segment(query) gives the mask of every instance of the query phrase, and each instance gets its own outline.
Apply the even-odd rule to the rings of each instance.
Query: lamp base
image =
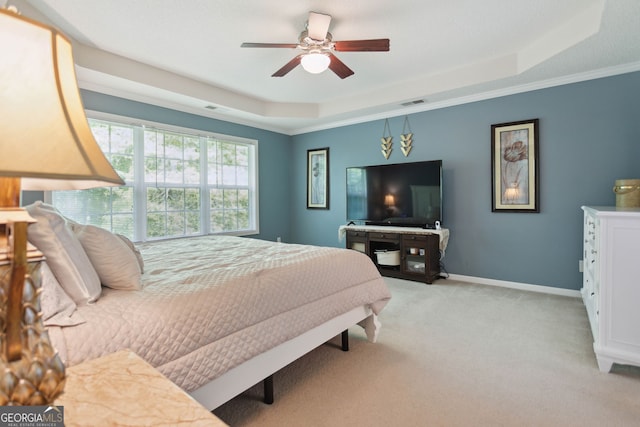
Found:
[[[11,245],[6,235],[0,235],[0,401],[0,405],[49,405],[62,393],[65,382],[65,368],[58,355],[51,345],[42,320],[40,302],[41,286],[40,267],[43,259],[42,254],[37,251],[27,254],[26,271],[23,281],[20,316],[20,331],[21,348],[20,355],[15,361],[8,356],[9,337],[7,333],[9,320],[9,296],[11,292],[11,278],[13,267]],[[11,223],[6,227],[12,227]],[[10,238],[15,240],[16,236]]]

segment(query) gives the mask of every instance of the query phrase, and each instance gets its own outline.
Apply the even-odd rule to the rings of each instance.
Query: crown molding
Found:
[[[430,102],[404,107],[396,105],[383,112],[368,114],[341,120],[330,120],[316,125],[294,128],[269,124],[264,121],[225,114],[225,108],[210,110],[205,110],[176,102],[171,102],[164,99],[147,96],[124,90],[116,89],[86,81],[79,81],[79,85],[83,89],[148,104],[205,117],[292,136],[384,119],[429,111],[523,93],[565,85],[640,71],[640,61],[631,63],[610,67],[519,85],[431,103]]]

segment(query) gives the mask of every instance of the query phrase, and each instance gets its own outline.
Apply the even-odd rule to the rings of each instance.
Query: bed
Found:
[[[380,325],[376,318],[391,296],[381,276],[369,258],[361,253],[343,249],[271,242],[249,238],[225,236],[203,236],[134,245],[127,239],[96,227],[77,224],[63,218],[51,207],[40,205],[30,210],[41,230],[29,228],[29,238],[48,257],[43,269],[43,316],[52,343],[67,367],[123,349],[131,349],[209,409],[213,409],[266,378],[306,353],[356,324],[364,327],[369,341],[375,341]],[[58,256],[38,235],[43,229],[63,235],[66,240],[55,248],[75,246],[76,239],[87,257],[80,262],[69,257],[75,264],[91,263],[99,277],[99,293],[94,284],[82,292],[69,284],[71,275],[60,271]],[[108,265],[112,275],[119,275],[119,283],[107,274],[104,264]]]

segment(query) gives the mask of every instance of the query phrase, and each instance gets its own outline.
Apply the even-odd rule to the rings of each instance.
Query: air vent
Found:
[[[421,104],[425,102],[425,100],[421,99],[416,100],[410,101],[400,104],[405,107],[414,105]]]

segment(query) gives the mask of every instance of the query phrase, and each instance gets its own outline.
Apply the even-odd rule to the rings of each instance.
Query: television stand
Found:
[[[350,225],[339,227],[339,234],[341,239],[346,236],[346,248],[357,250],[369,256],[383,276],[393,277],[422,282],[429,284],[440,277],[440,260],[444,255],[450,234],[448,229],[433,230],[416,227],[369,225]]]

